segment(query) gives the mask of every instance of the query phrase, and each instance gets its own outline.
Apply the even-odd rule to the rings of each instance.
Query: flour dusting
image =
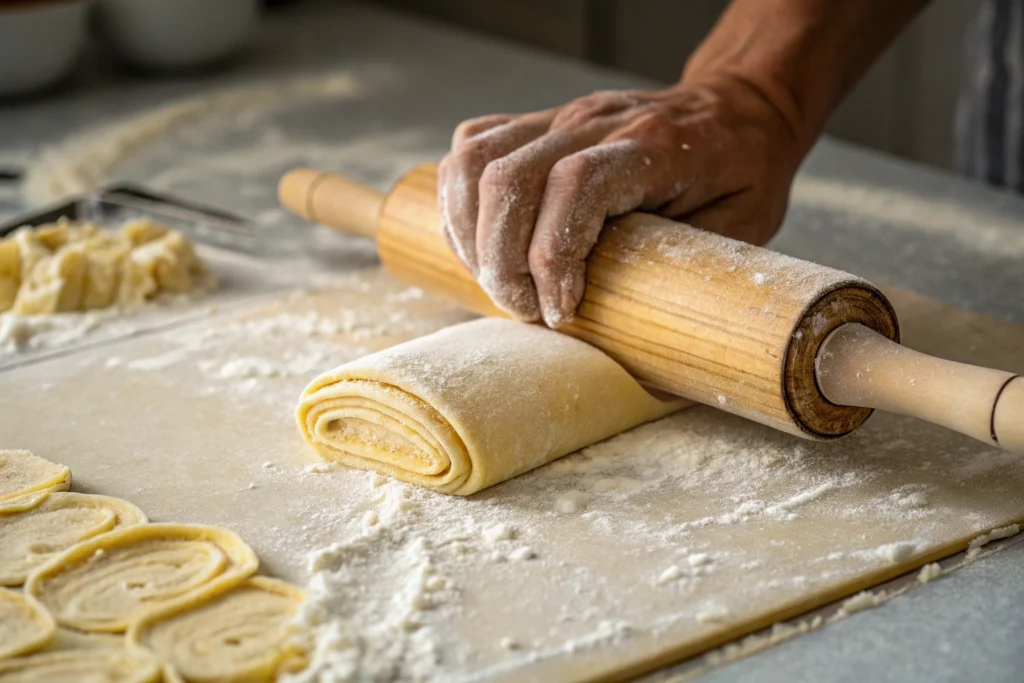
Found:
[[[416,313],[430,297],[361,275],[331,291],[283,299],[259,313],[175,329],[75,362],[68,374],[82,374],[77,391],[86,392],[107,374],[151,396],[179,396],[155,417],[151,404],[123,406],[125,423],[145,432],[147,456],[162,463],[159,486],[142,478],[130,496],[168,518],[231,525],[254,546],[268,572],[308,587],[309,599],[296,623],[307,633],[313,664],[294,681],[364,680],[485,681],[498,677],[559,680],[566,670],[613,650],[625,660],[654,641],[689,642],[724,626],[742,628],[752,615],[783,610],[817,596],[835,596],[867,575],[888,572],[960,539],[1019,520],[1024,464],[986,446],[915,421],[881,413],[844,440],[828,443],[805,442],[708,407],[694,407],[618,436],[467,498],[448,496],[321,461],[304,446],[289,419],[300,392],[313,375],[351,358],[460,319],[447,309],[434,309],[433,317]],[[782,625],[709,654],[703,663],[718,662],[821,625],[819,617]],[[89,436],[110,429],[72,399],[60,419]],[[166,429],[154,440],[149,431],[198,414],[218,427],[203,437]],[[192,451],[209,456],[217,481],[196,480],[192,467],[174,467],[175,455]],[[139,447],[106,456],[119,468],[140,467]],[[167,491],[193,491],[198,486],[203,499],[168,498]],[[236,509],[269,511],[237,516]]]
[[[72,195],[91,191],[108,179],[109,173],[142,148],[179,127],[209,117],[233,118],[248,112],[266,110],[293,103],[294,99],[351,97],[359,92],[360,82],[351,73],[334,73],[270,86],[258,85],[186,99],[109,125],[98,130],[78,134],[44,151],[28,169],[22,188],[23,199],[27,205],[45,204]]]
[[[999,540],[1017,535],[1022,530],[1019,524],[1008,525],[1008,526],[995,529],[972,540],[969,544],[967,554],[967,559],[972,559],[978,556],[981,552],[981,548],[994,541]]]

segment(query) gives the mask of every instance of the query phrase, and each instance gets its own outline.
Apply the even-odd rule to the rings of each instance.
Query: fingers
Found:
[[[550,171],[562,159],[599,142],[616,124],[615,120],[605,119],[587,123],[575,129],[553,131],[507,155],[488,164],[480,179],[476,246],[480,270],[478,280],[483,288],[498,306],[520,320],[533,321],[540,319],[541,311],[528,260],[531,241]]]
[[[487,165],[544,134],[547,130],[555,114],[554,110],[514,117],[500,115],[471,120],[460,125],[454,134],[452,151],[443,159],[439,167],[439,180],[438,199],[443,232],[454,252],[475,276],[478,272],[476,249],[476,228],[479,209],[479,179]]]
[[[650,93],[596,93],[557,109],[520,116],[496,115],[467,121],[454,133],[452,150],[439,167],[439,202],[446,239],[496,305],[521,320],[542,320],[553,328],[571,319],[584,293],[587,258],[607,218],[638,209],[654,211],[673,218],[689,219],[699,227],[760,244],[769,239],[785,211],[785,198],[778,201],[775,178],[764,170],[775,168],[762,152],[771,152],[771,146],[764,144],[757,125],[739,125],[723,100],[696,88],[681,95],[675,90]]]
[[[528,262],[544,322],[551,327],[556,327],[572,318],[582,297],[585,286],[586,259],[608,217],[623,214],[638,208],[653,208],[666,202],[677,190],[678,182],[670,156],[647,148],[632,140],[618,140],[590,148],[562,159],[554,166],[549,174],[528,253]]]
[[[491,129],[509,122],[513,120],[516,116],[505,114],[493,114],[479,117],[465,121],[458,125],[453,133],[452,142],[452,147],[454,148],[462,145],[470,138],[480,135]]]

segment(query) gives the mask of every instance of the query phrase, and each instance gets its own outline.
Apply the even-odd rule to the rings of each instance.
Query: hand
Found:
[[[805,151],[791,123],[761,91],[739,78],[722,77],[701,82],[684,82],[663,91],[595,93],[554,109],[520,115],[494,115],[463,122],[455,132],[451,150],[439,167],[439,202],[445,235],[455,252],[498,306],[521,321],[543,321],[553,328],[571,319],[584,293],[586,260],[607,218],[637,210],[649,211],[752,243],[763,244],[777,231],[785,212],[791,181]]]

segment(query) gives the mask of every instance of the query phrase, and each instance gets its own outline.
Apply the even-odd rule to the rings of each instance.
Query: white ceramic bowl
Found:
[[[71,72],[80,53],[86,35],[88,0],[51,0],[47,2],[0,4],[0,97],[12,97],[40,91],[56,83]]]
[[[260,12],[260,0],[97,0],[97,24],[102,37],[113,52],[126,63],[144,69],[162,71],[196,68],[212,64],[228,57],[242,47],[251,34]]]

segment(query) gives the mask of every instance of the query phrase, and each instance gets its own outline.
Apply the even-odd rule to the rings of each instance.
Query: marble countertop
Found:
[[[114,71],[96,54],[85,59],[79,74],[62,90],[29,102],[0,104],[0,169],[28,173],[30,192],[0,175],[0,219],[87,182],[128,179],[236,211],[270,226],[330,245],[327,267],[340,269],[373,263],[372,250],[343,239],[325,238],[278,209],[272,183],[288,168],[303,165],[337,170],[384,188],[412,164],[442,155],[453,127],[465,117],[496,111],[523,111],[549,106],[598,89],[650,87],[648,81],[367,5],[316,1],[276,10],[268,16],[249,53],[224,69],[208,74],[155,80]],[[772,248],[916,291],[943,301],[1023,324],[1024,316],[1024,199],[935,170],[831,140],[820,141],[799,176],[786,223]],[[1024,669],[1022,547],[1018,545],[882,606],[715,671],[705,678],[716,681],[941,681],[950,680],[1018,681]]]

